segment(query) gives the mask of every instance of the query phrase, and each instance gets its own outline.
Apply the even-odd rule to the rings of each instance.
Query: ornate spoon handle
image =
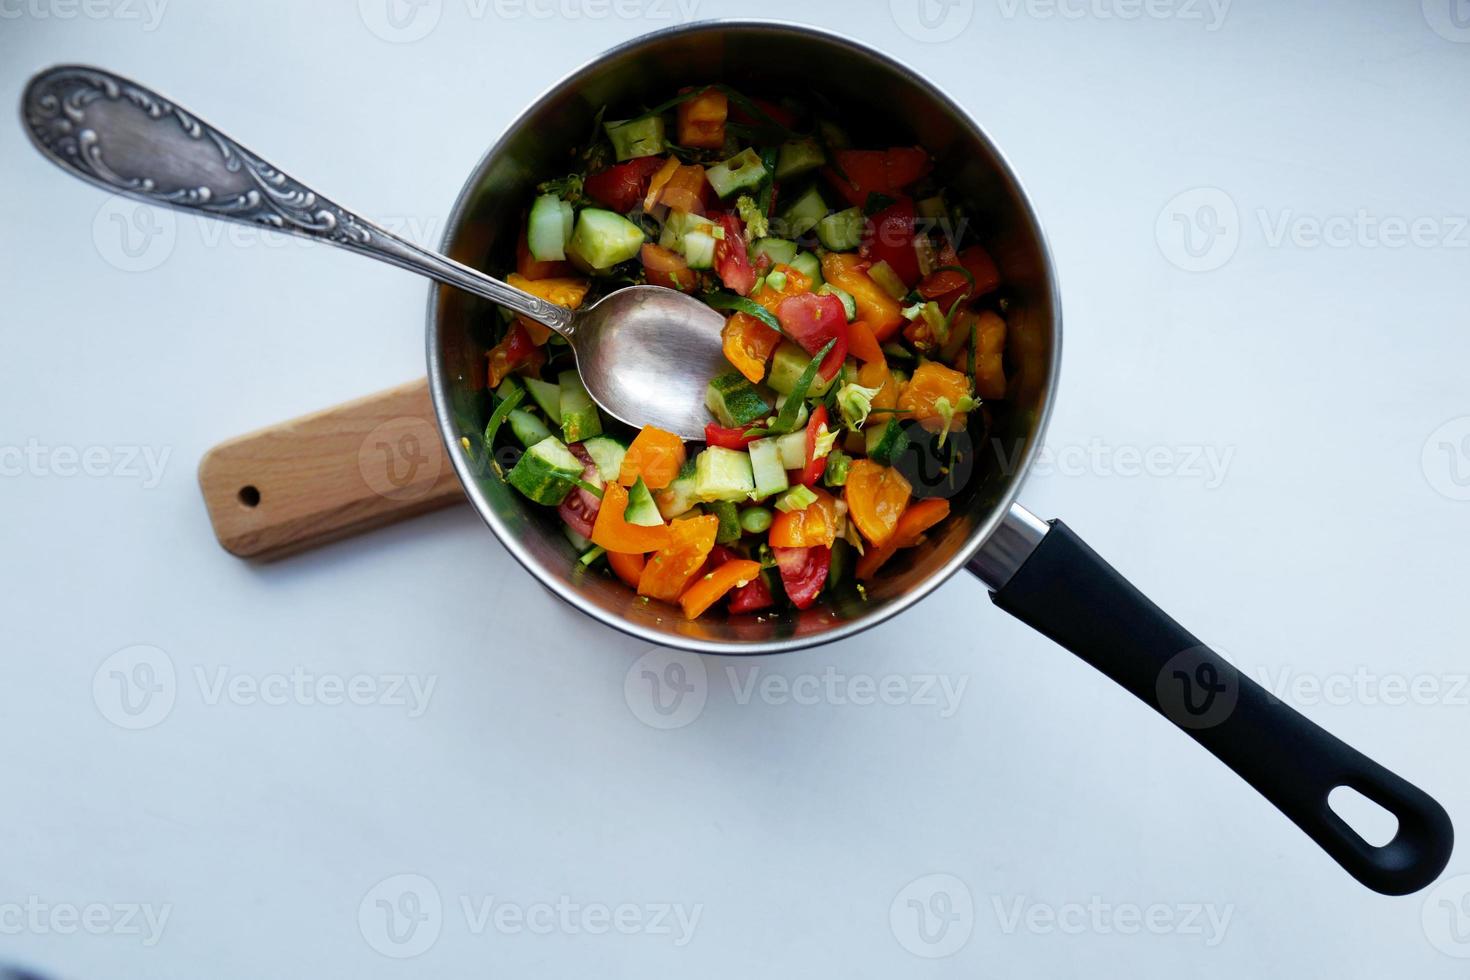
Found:
[[[258,225],[343,247],[471,292],[569,335],[572,312],[397,236],[351,212],[295,180],[189,112],[136,83],[92,66],[57,66],[33,76],[22,97],[22,116],[28,133],[39,150],[62,169],[114,193],[207,216]]]

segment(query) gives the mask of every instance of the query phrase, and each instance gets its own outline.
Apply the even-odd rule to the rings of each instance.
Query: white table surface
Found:
[[[422,373],[424,283],[344,254],[180,219],[170,235],[124,239],[104,195],[61,175],[32,151],[12,117],[0,130],[0,466],[0,528],[7,679],[0,692],[5,781],[0,896],[0,960],[64,977],[964,976],[1461,977],[1470,953],[1470,862],[1458,854],[1436,890],[1391,900],[1362,889],[1234,776],[1112,684],[993,608],[975,581],[954,579],[917,609],[848,643],[764,661],[704,660],[704,707],[659,730],[638,685],[647,646],[595,625],[534,584],[466,509],[451,510],[266,569],[239,563],[214,543],[193,473],[203,451],[226,437],[410,379]],[[1027,486],[1026,504],[1067,521],[1166,609],[1333,731],[1433,793],[1458,817],[1470,808],[1464,554],[1470,545],[1470,332],[1466,314],[1469,34],[1444,0],[1300,4],[1101,0],[960,0],[920,22],[912,5],[696,1],[697,16],[786,16],[842,30],[904,58],[961,99],[1013,159],[1049,228],[1068,320],[1063,382],[1049,438],[1057,463]],[[95,62],[157,86],[337,199],[433,242],[464,175],[491,139],[541,88],[608,45],[682,17],[674,0],[627,0],[619,7],[429,0],[390,26],[382,3],[0,0],[0,104],[13,106],[28,73],[52,62]],[[152,666],[157,695],[130,715],[117,683]],[[1128,454],[1157,448],[1155,476],[1128,470]],[[867,684],[888,684],[892,703],[860,703]],[[365,703],[325,703],[349,684]],[[1195,225],[1190,257],[1176,214]],[[932,911],[922,933],[910,899]]]

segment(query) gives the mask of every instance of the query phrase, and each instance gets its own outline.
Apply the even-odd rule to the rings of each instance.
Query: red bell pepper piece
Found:
[[[716,272],[725,286],[741,296],[747,295],[754,286],[756,275],[748,257],[746,243],[742,235],[742,225],[737,215],[726,212],[719,217],[719,222],[724,231],[724,238],[716,242],[714,259]]]
[[[828,420],[828,412],[825,405],[818,405],[811,413],[806,430],[805,449],[805,460],[799,483],[808,487],[814,487],[825,471],[828,460],[828,456],[815,457],[816,444],[821,428],[825,426]]]
[[[735,450],[744,450],[754,441],[761,437],[746,435],[746,428],[736,428],[724,427],[714,423],[707,423],[705,430],[705,441],[707,445],[720,447]]]
[[[830,565],[831,549],[822,545],[802,548],[773,548],[772,550],[787,596],[798,609],[806,609],[814,603],[826,580]]]
[[[848,328],[845,309],[837,296],[802,293],[783,299],[777,308],[776,314],[784,332],[809,353],[814,354],[821,350],[829,341],[836,340],[836,344],[823,360],[819,372],[824,381],[834,377],[845,359],[848,347]]]
[[[915,214],[913,202],[908,198],[901,198],[888,207],[878,212],[868,219],[862,254],[875,262],[884,261],[890,266],[907,287],[912,287],[920,278],[918,256],[914,246],[915,232]]]
[[[610,167],[586,178],[584,188],[587,195],[611,209],[620,213],[630,211],[640,203],[647,191],[650,179],[665,163],[664,157],[648,156],[633,159]]]

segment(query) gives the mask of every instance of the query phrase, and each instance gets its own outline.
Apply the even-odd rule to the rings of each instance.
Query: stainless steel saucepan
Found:
[[[522,214],[538,182],[566,171],[568,149],[585,141],[600,107],[658,103],[677,87],[719,80],[753,92],[825,99],[872,146],[915,142],[932,151],[941,180],[968,209],[1002,270],[1007,287],[1007,395],[983,438],[1006,452],[970,454],[974,467],[928,481],[921,491],[949,496],[952,516],[920,547],[901,552],[865,594],[842,593],[807,611],[728,617],[713,611],[691,623],[667,608],[639,601],[624,585],[580,567],[553,514],[529,504],[493,474],[482,438],[487,411],[483,364],[496,317],[490,300],[450,286],[434,286],[428,308],[428,361],[432,398],[445,445],[470,500],[502,543],[538,580],[570,604],[609,626],[656,644],[715,654],[773,654],[848,638],[916,604],[953,574],[966,568],[988,587],[995,604],[1060,643],[1140,698],[1254,786],[1359,881],[1384,894],[1406,894],[1432,883],[1448,862],[1453,840],[1450,818],[1432,798],[1274,699],[1152,604],[1059,521],[1044,522],[1015,502],[1038,448],[1057,387],[1062,319],[1055,271],[1038,218],[1012,169],[984,132],[954,101],[907,67],[862,44],[804,26],[758,22],[712,22],[678,27],[626,42],[558,83],[523,113],[474,168],[452,212],[442,251],[463,270],[510,267]],[[1371,846],[1330,808],[1328,794],[1345,785],[1394,814],[1398,832],[1385,846]],[[269,213],[220,214],[190,194],[192,187],[141,186],[103,167],[82,176],[146,200],[281,226]],[[146,146],[125,146],[122,157],[165,182],[191,170],[186,154],[149,169]],[[203,161],[221,150],[202,137],[188,151]],[[288,223],[283,230],[332,240],[331,231]],[[81,131],[72,133],[82,152],[95,151]],[[472,276],[441,276],[470,290]]]

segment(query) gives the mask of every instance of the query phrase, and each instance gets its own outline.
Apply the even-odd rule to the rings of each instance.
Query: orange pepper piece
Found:
[[[787,512],[777,511],[769,531],[769,544],[774,547],[802,547],[821,546],[830,547],[836,539],[840,523],[836,498],[820,488],[813,488],[818,500],[805,508]]]
[[[632,588],[636,590],[643,569],[646,563],[644,555],[639,553],[624,553],[608,551],[607,556],[609,565],[619,579]]]
[[[861,364],[858,374],[859,384],[865,387],[880,389],[872,400],[873,414],[870,415],[870,423],[875,421],[886,425],[892,415],[890,411],[896,407],[899,395],[898,386],[893,379],[885,360]]]
[[[856,566],[856,575],[860,580],[867,581],[875,577],[878,570],[899,549],[916,545],[925,531],[947,517],[950,509],[948,501],[941,498],[929,498],[915,502],[904,511],[899,520],[893,535],[885,545],[870,547],[859,559]]]
[[[733,588],[745,585],[760,573],[760,563],[744,559],[734,559],[726,562],[713,571],[706,574],[687,588],[678,599],[686,617],[691,620],[695,619]]]
[[[908,502],[911,490],[910,484],[898,471],[866,459],[859,459],[852,463],[844,490],[844,497],[848,505],[849,516],[866,539],[875,546],[882,546],[894,535],[899,520]]]
[[[590,281],[570,277],[538,280],[527,279],[514,272],[506,278],[510,285],[531,293],[553,304],[575,310],[581,306],[590,287]],[[526,317],[517,317],[537,346],[544,345],[550,337],[551,329]]]
[[[870,363],[885,360],[885,356],[877,339],[870,327],[863,320],[858,320],[849,324],[849,351],[859,360],[866,363]]]
[[[650,490],[664,489],[675,479],[686,460],[686,451],[683,441],[676,435],[653,426],[644,426],[625,454],[617,481],[625,487],[632,486],[640,475]]]
[[[708,149],[720,149],[725,141],[725,124],[728,113],[728,100],[725,92],[709,89],[678,105],[678,142],[684,146]]]
[[[742,312],[736,312],[727,322],[722,331],[722,348],[725,358],[749,380],[753,383],[759,383],[765,375],[767,362],[782,339],[780,333],[754,317]]]
[[[833,283],[853,296],[860,320],[866,323],[880,343],[892,336],[903,322],[900,304],[866,274],[868,264],[856,254],[831,252],[824,256],[821,261],[824,279]]]
[[[935,407],[939,398],[947,398],[952,408],[958,407],[960,399],[971,395],[970,380],[965,374],[934,361],[927,361],[920,365],[900,392],[897,407],[922,423],[927,430],[936,431],[942,427],[943,421]],[[965,412],[955,411],[952,418],[952,429],[964,429],[966,420]]]
[[[657,551],[647,562],[639,579],[638,594],[670,602],[676,601],[702,567],[714,545],[719,522],[715,515],[702,516],[675,521],[669,529],[669,542]]]
[[[593,529],[591,540],[609,552],[618,552],[626,554],[639,554],[658,550],[666,547],[671,539],[671,532],[668,526],[645,527],[625,522],[624,515],[628,500],[627,491],[618,483],[609,483],[604,486],[604,494]]]

